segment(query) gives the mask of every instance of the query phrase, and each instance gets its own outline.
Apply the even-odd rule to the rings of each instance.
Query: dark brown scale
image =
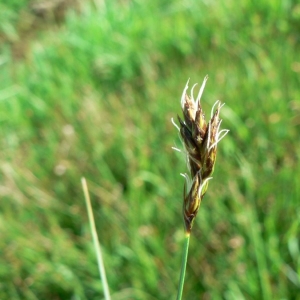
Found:
[[[187,95],[185,97],[184,110],[183,108],[184,119],[186,123],[187,126],[191,129],[193,125],[194,121],[193,114],[194,109],[194,105],[191,101]]]

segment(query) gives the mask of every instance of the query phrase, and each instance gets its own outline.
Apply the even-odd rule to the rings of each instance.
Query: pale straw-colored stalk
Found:
[[[95,250],[97,259],[100,276],[100,280],[102,281],[103,288],[105,300],[111,300],[108,283],[107,281],[103,258],[102,255],[101,248],[96,229],[93,213],[87,185],[85,178],[81,178],[81,181],[85,199],[88,215],[90,226],[92,236]]]

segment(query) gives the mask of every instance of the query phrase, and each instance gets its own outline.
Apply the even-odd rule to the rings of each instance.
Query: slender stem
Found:
[[[185,277],[187,260],[188,254],[189,244],[190,236],[190,232],[186,232],[185,236],[183,253],[182,260],[180,278],[178,287],[177,300],[181,300],[182,298],[182,294],[183,290],[184,282]]]
[[[102,280],[103,287],[105,300],[110,300],[109,286],[108,285],[105,271],[104,264],[99,241],[96,229],[91,203],[85,178],[82,178],[81,180],[84,194],[86,203],[89,220],[93,240],[96,253],[99,271],[100,275],[100,279]]]

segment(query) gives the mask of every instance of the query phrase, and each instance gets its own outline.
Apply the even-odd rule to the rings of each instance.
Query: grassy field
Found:
[[[192,233],[184,294],[184,299],[225,300],[262,299],[300,299],[300,161],[300,5],[295,1],[245,1],[238,5],[233,1],[96,1],[60,1],[43,11],[42,1],[0,1],[0,123],[1,127],[0,178],[0,299],[73,299],[102,299],[103,295],[80,180],[83,175],[88,181],[112,299],[175,299],[178,284],[184,234],[181,212],[184,179],[178,174],[187,170],[184,159],[170,148],[175,145],[180,146],[178,135],[170,119],[180,113],[180,96],[188,78],[191,84],[202,81],[206,73],[210,76],[202,100],[208,118],[213,103],[218,99],[227,104],[221,111],[222,127],[231,131],[220,144],[214,175],[196,220]]]

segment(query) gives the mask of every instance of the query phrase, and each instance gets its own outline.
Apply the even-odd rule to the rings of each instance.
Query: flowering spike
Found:
[[[188,97],[187,92],[189,79],[184,89],[181,99],[181,105],[183,113],[183,121],[178,115],[179,125],[179,130],[186,152],[188,166],[191,174],[191,178],[186,174],[182,174],[186,179],[184,190],[183,214],[186,231],[190,233],[195,218],[199,209],[201,201],[207,190],[209,181],[213,172],[217,153],[217,146],[220,140],[227,134],[229,130],[220,130],[220,126],[222,121],[219,117],[222,106],[220,100],[216,101],[212,108],[210,121],[206,124],[204,113],[201,106],[200,101],[208,76],[206,76],[203,81],[196,100],[193,95],[195,84],[191,90],[191,98]],[[172,119],[174,126],[176,124]]]

